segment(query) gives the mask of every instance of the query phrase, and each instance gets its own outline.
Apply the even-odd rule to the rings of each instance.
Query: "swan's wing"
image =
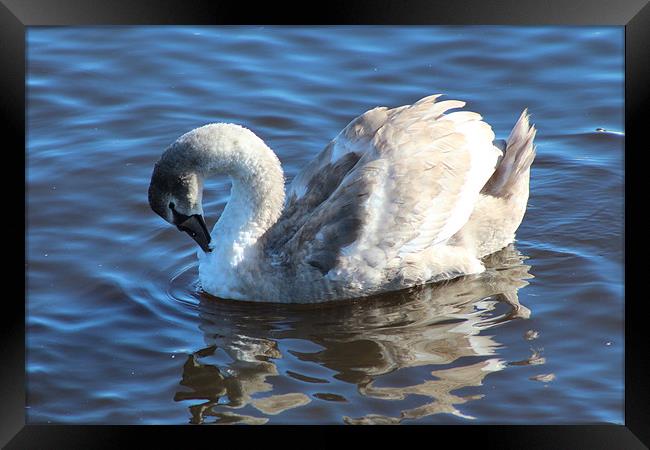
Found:
[[[311,217],[312,213],[324,202],[329,199],[334,192],[341,184],[344,178],[350,173],[366,151],[371,147],[370,142],[376,132],[399,108],[390,110],[385,107],[378,107],[366,112],[353,120],[313,159],[297,174],[287,188],[285,206],[282,215],[274,226],[266,234],[266,248],[269,253],[277,253],[301,228]]]
[[[377,107],[366,112],[353,120],[312,160],[294,177],[286,192],[286,207],[302,200],[309,191],[322,190],[324,186],[319,182],[325,173],[333,177],[339,182],[343,179],[339,175],[345,175],[351,166],[346,170],[341,168],[342,161],[349,161],[347,165],[352,161],[356,162],[368,149],[371,140],[379,128],[384,125],[387,119],[397,113],[401,108],[389,109],[385,107]],[[337,171],[338,175],[330,174]]]
[[[390,110],[383,108],[372,110],[379,120],[363,120],[360,124],[353,121],[319,157],[310,170],[315,171],[296,180],[296,189],[291,191],[285,213],[270,231],[266,248],[279,264],[296,267],[308,265],[325,273],[345,267],[349,271],[378,270],[396,259],[444,241],[454,234],[469,218],[480,190],[492,173],[500,151],[492,145],[494,135],[490,127],[475,113],[462,111],[445,114],[449,109],[462,107],[465,103],[451,100],[436,102],[437,95],[422,99],[413,105]],[[338,146],[350,150],[341,152],[338,159],[328,161],[324,155]],[[308,178],[306,189],[299,189]],[[321,186],[332,181],[335,185]],[[325,191],[326,198],[319,197]],[[318,198],[313,202],[310,195]]]

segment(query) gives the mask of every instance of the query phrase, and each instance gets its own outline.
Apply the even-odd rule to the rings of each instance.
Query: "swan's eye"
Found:
[[[169,205],[168,205],[171,210],[174,210],[175,206],[174,202],[170,202]]]

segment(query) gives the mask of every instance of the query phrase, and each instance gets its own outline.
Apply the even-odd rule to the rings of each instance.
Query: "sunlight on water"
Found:
[[[181,424],[186,423],[389,423],[623,423],[624,298],[623,293],[623,28],[407,27],[157,27],[33,28],[28,30],[27,272],[28,422],[37,423]],[[191,241],[152,213],[146,201],[152,166],[166,146],[189,129],[211,122],[237,122],[252,129],[277,152],[289,180],[354,117],[377,105],[399,106],[438,92],[467,102],[467,109],[480,112],[499,138],[506,138],[521,111],[527,107],[537,128],[537,157],[532,169],[529,207],[515,244],[487,258],[485,274],[372,298],[325,305],[265,305],[220,300],[201,293],[197,281],[196,249]],[[209,228],[214,224],[229,197],[228,180],[214,179],[206,187],[203,204]]]

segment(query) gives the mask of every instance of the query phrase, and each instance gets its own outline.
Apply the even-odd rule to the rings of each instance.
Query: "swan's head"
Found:
[[[264,142],[251,131],[239,125],[223,123],[213,123],[192,130],[181,136],[165,150],[154,168],[149,189],[149,202],[152,209],[165,220],[186,232],[197,242],[204,251],[209,252],[210,237],[203,217],[202,202],[203,180],[211,175],[229,175],[233,181],[233,193],[237,185],[241,196],[237,198],[238,212],[245,212],[229,219],[233,220],[242,219],[247,221],[244,225],[257,230],[266,229],[276,221],[281,212],[284,199],[284,179],[280,162],[277,157]]]
[[[187,153],[175,143],[164,152],[160,160],[156,163],[152,175],[148,193],[148,198],[151,209],[168,222],[190,235],[205,252],[209,252],[210,235],[203,217],[202,204],[202,179],[198,172],[191,167],[190,161],[182,156]]]

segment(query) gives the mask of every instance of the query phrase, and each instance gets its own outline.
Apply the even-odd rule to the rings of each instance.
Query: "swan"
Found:
[[[149,206],[166,221],[190,235],[198,243],[199,281],[204,292],[222,298],[253,301],[310,303],[362,297],[485,271],[482,258],[511,244],[525,213],[528,198],[530,169],[536,152],[533,142],[536,131],[524,109],[507,140],[495,140],[494,132],[478,113],[462,110],[466,102],[451,99],[439,101],[440,93],[397,108],[375,107],[352,120],[287,186],[279,158],[256,134],[238,124],[212,123],[185,133],[168,147],[154,166],[148,193]],[[232,183],[230,199],[210,234],[203,217],[202,192],[205,178],[228,174]]]

